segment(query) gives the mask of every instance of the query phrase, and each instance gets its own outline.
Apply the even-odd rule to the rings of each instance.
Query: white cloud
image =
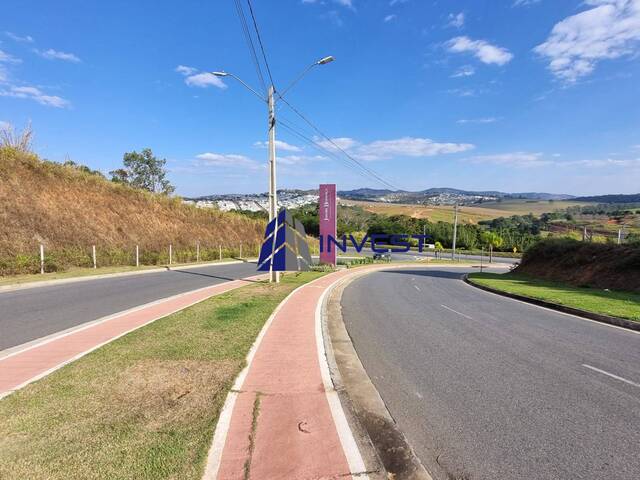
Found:
[[[297,155],[290,155],[278,157],[277,161],[284,165],[304,165],[316,161],[323,161],[328,160],[328,158],[320,155],[313,156]]]
[[[230,167],[234,168],[259,169],[259,163],[243,155],[235,154],[222,154],[208,152],[196,155],[197,162],[197,166],[219,167],[226,168]]]
[[[487,155],[481,155],[468,158],[467,160],[477,164],[490,164],[502,166],[525,167],[523,168],[538,167],[548,165],[554,162],[542,158],[543,153],[513,152],[508,153]]]
[[[592,73],[599,61],[637,54],[640,43],[640,0],[585,0],[586,5],[595,7],[566,18],[555,25],[546,41],[534,48],[534,51],[550,61],[548,68],[558,78],[571,84],[582,77]]]
[[[355,149],[354,156],[363,160],[377,160],[390,159],[396,157],[428,157],[438,155],[456,153],[467,151],[476,147],[471,144],[447,143],[439,143],[427,138],[404,137],[391,140],[378,140],[367,144],[361,145]]]
[[[393,6],[397,4],[400,4],[408,2],[410,0],[390,0],[389,5],[389,6]]]
[[[188,85],[202,88],[206,88],[210,86],[214,86],[218,88],[225,89],[227,88],[227,85],[219,78],[212,74],[207,72],[203,72],[186,77],[185,82]]]
[[[484,124],[493,123],[499,120],[495,117],[482,117],[484,118],[468,119],[461,119],[456,121],[456,123],[461,124]]]
[[[20,36],[15,34],[11,32],[6,31],[5,34],[8,37],[17,42],[24,43],[33,43],[34,39],[30,36],[29,35],[25,36]]]
[[[454,78],[465,77],[471,76],[475,74],[475,70],[474,66],[466,65],[461,67],[450,77]]]
[[[1,50],[0,51],[0,63],[12,63],[16,64],[17,63],[21,63],[21,60]]]
[[[460,36],[451,39],[446,43],[447,47],[450,52],[459,53],[470,52],[483,63],[488,64],[496,64],[502,66],[512,60],[513,56],[507,49],[493,45],[483,40],[473,40],[466,36]]]
[[[63,108],[70,107],[70,102],[58,96],[47,95],[38,88],[30,86],[12,86],[14,85],[8,87],[8,89],[0,90],[0,96],[17,98],[30,99],[35,101],[43,105],[58,108]]]
[[[275,145],[277,150],[292,152],[300,152],[301,148],[283,141],[279,140],[275,140]],[[269,143],[259,141],[254,143],[255,147],[267,148]]]
[[[596,159],[582,160],[559,162],[556,163],[561,166],[580,166],[588,168],[599,168],[614,167],[619,168],[640,167],[640,158],[636,159],[614,159],[608,158],[606,159]]]
[[[451,89],[447,90],[447,93],[458,96],[463,97],[472,97],[476,95],[476,91],[473,89],[466,88],[462,89]]]
[[[391,14],[386,16],[385,16],[383,20],[385,23],[388,22],[389,22],[397,18],[397,15],[395,14]]]
[[[334,2],[345,7],[352,9],[354,9],[353,2],[353,0],[334,0]]]
[[[36,53],[44,58],[51,60],[61,60],[70,62],[75,63],[80,63],[81,61],[79,57],[72,53],[63,52],[61,51],[57,51],[53,49],[49,49],[45,51],[37,50],[39,49],[33,49]]]
[[[180,65],[175,68],[175,71],[185,76],[185,83],[189,86],[193,87],[206,88],[212,86],[222,89],[226,89],[227,85],[218,77],[208,72],[199,72],[196,68]]]
[[[542,0],[514,0],[513,4],[511,5],[514,7],[527,6],[539,3]]]
[[[343,150],[347,150],[359,145],[359,142],[351,138],[347,137],[339,137],[335,138],[332,138],[331,141],[327,140],[320,140],[316,138],[315,141],[322,147],[329,150],[334,151]]]
[[[448,17],[448,22],[447,26],[457,28],[462,28],[464,25],[465,21],[465,17],[464,12],[461,12],[457,14],[450,13]]]
[[[192,75],[197,72],[197,69],[190,67],[182,65],[178,65],[180,66],[176,67],[175,71],[182,74],[186,76],[191,75]]]

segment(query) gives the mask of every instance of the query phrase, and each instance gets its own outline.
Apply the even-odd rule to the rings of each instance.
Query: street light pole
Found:
[[[270,176],[269,181],[269,221],[275,220],[273,240],[273,252],[275,253],[276,236],[278,227],[277,222],[278,211],[276,177],[276,158],[275,135],[276,118],[275,99],[275,88],[272,84],[268,90],[267,100],[259,93],[238,77],[230,73],[223,71],[210,72],[217,77],[232,77],[268,105],[268,133],[269,169]],[[278,94],[280,98],[302,79],[313,67],[320,65],[325,65],[334,61],[334,56],[327,56],[312,64],[303,71],[283,92]],[[270,269],[270,281],[278,283],[280,280],[280,272],[273,270],[273,265],[271,262]]]
[[[458,204],[456,203],[454,207],[454,227],[453,234],[452,255],[452,260],[455,260],[456,248],[457,233],[458,211]]]
[[[268,91],[268,139],[269,161],[269,170],[270,174],[269,185],[269,221],[275,220],[273,239],[273,245],[272,252],[275,253],[276,238],[278,226],[277,222],[278,210],[277,204],[276,169],[275,125],[276,127],[275,108],[275,101],[274,96],[275,90],[272,84]],[[271,262],[270,269],[270,282],[279,283],[280,279],[279,271],[273,271],[273,262]]]

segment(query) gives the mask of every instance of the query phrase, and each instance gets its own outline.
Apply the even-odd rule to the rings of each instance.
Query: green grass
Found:
[[[43,274],[26,274],[20,275],[0,276],[0,286],[7,286],[34,282],[94,276],[99,275],[121,273],[165,268],[169,265],[144,265],[139,267],[131,266],[115,266],[92,268],[86,268],[74,267],[64,271],[56,272],[46,272]],[[223,258],[223,260],[216,260],[214,261],[172,264],[171,268],[189,267],[202,264],[217,263],[238,260],[235,258]]]
[[[245,356],[267,318],[284,297],[299,285],[319,277],[320,273],[309,272],[300,274],[286,274],[279,285],[258,282],[213,298],[148,325],[109,344],[0,401],[0,479],[71,479],[81,478],[104,479],[200,479],[219,413],[233,380],[245,364]]]
[[[640,293],[617,291],[609,291],[592,288],[581,288],[562,283],[537,279],[513,273],[502,274],[484,273],[471,273],[468,278],[474,283],[510,293],[521,295],[588,311],[632,320],[640,322]]]

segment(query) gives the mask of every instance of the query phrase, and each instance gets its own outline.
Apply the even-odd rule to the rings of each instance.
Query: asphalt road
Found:
[[[392,261],[411,261],[426,257],[435,258],[435,253],[426,249],[422,252],[413,251],[401,253],[391,253]],[[487,255],[483,256],[482,258],[478,255],[456,254],[456,259],[463,261],[478,262],[482,261],[484,265],[488,265],[489,256]],[[493,262],[499,264],[513,264],[518,262],[519,258],[501,257],[493,256]],[[374,255],[370,248],[366,247],[359,253],[368,256]],[[451,259],[451,253],[443,253],[439,255],[441,259],[447,260]],[[352,247],[348,247],[345,255],[357,254],[357,251]]]
[[[14,291],[0,292],[0,351],[128,309],[166,297],[196,289],[258,274],[256,263],[241,263],[197,268],[193,269],[186,268],[174,269],[161,272],[83,281],[52,286],[45,286]]]
[[[353,282],[344,292],[342,303],[345,322],[361,361],[392,414],[425,466],[440,478],[529,480],[586,479],[640,480],[640,334],[572,317],[481,291],[460,281],[461,269],[433,268],[374,272]]]

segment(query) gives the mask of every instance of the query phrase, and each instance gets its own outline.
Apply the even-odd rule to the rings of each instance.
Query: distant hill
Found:
[[[640,203],[640,193],[636,194],[616,194],[593,196],[576,197],[574,200],[579,201],[589,202],[606,203]]]
[[[101,176],[84,170],[80,167],[66,166],[41,160],[34,155],[26,154],[7,148],[0,148],[0,250],[0,275],[38,271],[38,250],[41,243],[45,245],[48,270],[59,270],[71,266],[89,266],[91,261],[91,246],[96,245],[101,265],[132,264],[134,257],[135,246],[139,245],[143,264],[164,264],[167,260],[169,243],[173,245],[174,261],[194,260],[196,241],[201,243],[201,258],[217,258],[219,245],[223,247],[225,254],[237,253],[241,241],[246,255],[253,246],[254,254],[261,242],[264,230],[264,222],[236,214],[184,205],[180,198],[169,198],[111,182]]]
[[[371,189],[365,188],[353,190],[338,191],[339,196],[344,199],[361,200],[394,203],[431,204],[476,203],[501,199],[551,200],[566,200],[573,199],[573,196],[565,194],[555,194],[534,192],[508,193],[497,191],[470,191],[443,187],[445,188],[431,188],[414,192],[401,190],[395,191],[384,189]]]

